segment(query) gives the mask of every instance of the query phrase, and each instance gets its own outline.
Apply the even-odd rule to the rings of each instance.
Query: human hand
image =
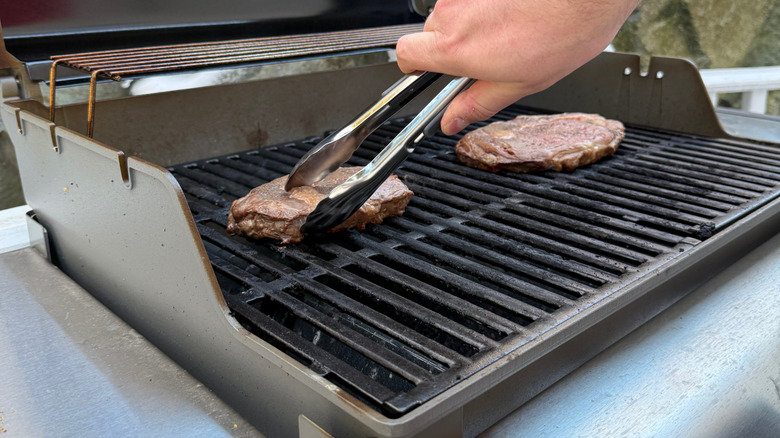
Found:
[[[426,21],[423,32],[407,35],[398,40],[396,51],[399,68],[406,73],[417,71],[430,71],[473,78],[478,80],[450,104],[441,121],[442,131],[447,135],[455,134],[472,122],[484,120],[521,98],[547,88],[597,55],[610,43],[625,20],[641,0],[438,0],[432,13]]]

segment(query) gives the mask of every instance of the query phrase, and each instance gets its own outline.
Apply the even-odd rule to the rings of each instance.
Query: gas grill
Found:
[[[1,78],[4,102],[0,111],[16,150],[33,229],[39,232],[46,257],[221,397],[261,431],[271,436],[297,436],[310,423],[335,436],[474,436],[684,296],[696,286],[774,234],[780,222],[780,145],[730,136],[721,129],[695,68],[685,60],[655,57],[644,74],[636,55],[605,53],[548,90],[517,102],[490,120],[507,120],[519,115],[572,111],[594,112],[625,122],[628,133],[615,155],[570,173],[489,173],[460,165],[452,150],[460,135],[425,139],[397,173],[415,194],[404,214],[374,226],[308,238],[292,246],[228,235],[225,230],[230,203],[256,186],[288,173],[302,155],[400,76],[390,51],[398,35],[419,29],[419,23],[383,28],[329,30],[228,42],[253,48],[229,62],[197,60],[198,71],[173,75],[172,70],[196,67],[184,61],[162,71],[148,64],[128,66],[121,60],[129,51],[109,53],[119,64],[82,64],[84,57],[103,59],[101,54],[57,56],[49,74],[36,73],[35,64],[15,65],[17,78]],[[113,86],[129,90],[146,81],[216,73],[243,79],[116,98],[101,98],[99,91]],[[409,112],[381,126],[348,163],[363,166],[409,122]],[[191,45],[151,49],[166,64],[192,52]],[[289,39],[335,42],[331,49],[284,46]],[[369,44],[367,35],[391,35]],[[150,49],[130,49],[133,57]],[[67,65],[83,71],[65,73]]]

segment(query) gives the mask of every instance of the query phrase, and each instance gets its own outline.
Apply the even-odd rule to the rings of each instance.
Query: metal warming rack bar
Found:
[[[389,417],[397,418],[573,316],[591,303],[633,283],[641,273],[691,249],[780,193],[780,150],[737,140],[709,138],[631,126],[616,155],[571,173],[495,174],[466,167],[457,161],[452,149],[457,138],[437,137],[424,141],[397,173],[415,194],[404,215],[361,232],[349,231],[285,246],[269,240],[255,241],[225,233],[229,204],[256,186],[286,174],[317,138],[171,167],[185,194],[226,299],[236,318],[251,331]],[[362,166],[405,125],[399,120],[386,124],[366,141],[349,164]],[[490,121],[505,120],[530,111],[513,106]]]
[[[49,118],[54,122],[57,67],[63,66],[89,73],[90,79],[87,119],[87,136],[93,137],[94,127],[97,79],[101,77],[117,81],[126,76],[169,72],[181,70],[209,68],[305,56],[319,55],[352,50],[395,46],[401,36],[422,30],[422,24],[403,25],[322,33],[267,37],[251,39],[149,47],[51,56],[53,61],[50,69]]]

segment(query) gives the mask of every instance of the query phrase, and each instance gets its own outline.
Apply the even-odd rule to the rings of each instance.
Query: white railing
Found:
[[[700,72],[713,104],[717,106],[719,93],[742,93],[742,109],[751,112],[765,114],[767,110],[767,100],[768,92],[774,90],[780,90],[780,66],[764,67],[731,68],[717,69],[702,69]]]

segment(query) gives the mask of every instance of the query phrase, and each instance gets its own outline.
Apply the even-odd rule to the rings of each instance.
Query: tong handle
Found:
[[[473,82],[472,79],[460,77],[453,80],[442,89],[437,95],[375,158],[362,169],[330,192],[329,196],[322,200],[308,217],[302,228],[303,232],[325,231],[343,222],[361,206],[413,151],[420,141],[435,134],[443,114],[450,102]]]
[[[306,153],[295,165],[288,178],[285,187],[288,191],[296,186],[310,185],[320,180],[345,163],[365,139],[382,124],[434,82],[442,74],[430,72],[415,72],[404,76],[382,93],[380,99],[367,108],[353,120],[341,129],[331,134]]]

